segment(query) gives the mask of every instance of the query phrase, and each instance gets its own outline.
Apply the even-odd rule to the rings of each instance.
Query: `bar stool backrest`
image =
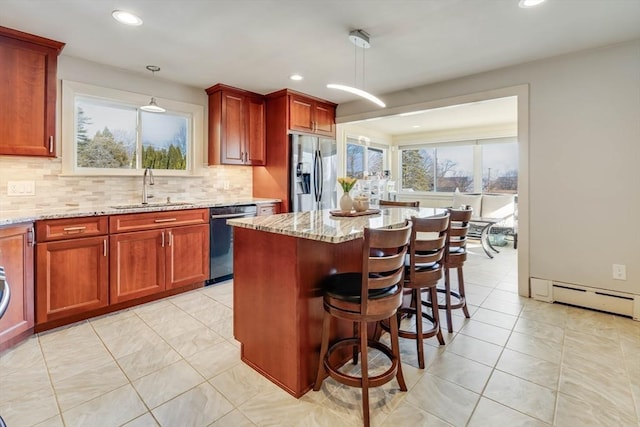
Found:
[[[411,231],[411,224],[407,223],[402,228],[378,229],[364,228],[363,265],[361,293],[361,313],[367,315],[386,311],[395,305],[395,308],[399,307],[402,299],[402,286],[404,270],[404,261],[407,253]]]
[[[473,211],[470,207],[469,209],[448,209],[450,217],[450,222],[447,239],[448,240],[447,244],[448,250],[445,255],[445,262],[449,263],[457,261],[462,263],[466,258],[466,251],[467,237],[469,229],[469,224]]]
[[[412,287],[423,287],[429,285],[434,285],[442,276],[442,264],[447,242],[447,233],[449,226],[449,213],[442,216],[423,218],[411,217],[412,229],[410,243],[409,261],[408,268],[408,276],[404,280],[408,280]]]

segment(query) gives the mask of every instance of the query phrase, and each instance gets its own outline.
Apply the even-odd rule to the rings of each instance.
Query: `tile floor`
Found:
[[[326,380],[320,392],[311,392],[296,400],[242,363],[239,358],[239,345],[232,337],[232,284],[228,282],[37,335],[0,355],[0,413],[9,427],[38,426],[361,426],[360,391]],[[395,380],[371,392],[372,424],[376,426],[640,426],[640,323],[623,317],[522,298],[516,294],[516,252],[506,247],[493,261],[485,257],[479,247],[473,247],[464,271],[472,319],[454,315],[455,333],[445,335],[446,345],[440,347],[433,338],[425,346],[427,368],[418,370],[413,341],[402,340],[403,368],[409,391],[400,393]]]

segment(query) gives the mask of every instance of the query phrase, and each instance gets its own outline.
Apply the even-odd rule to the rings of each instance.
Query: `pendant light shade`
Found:
[[[141,106],[140,109],[147,112],[160,113],[166,112],[167,111],[163,108],[157,105],[155,97],[151,97],[150,103],[147,105]]]
[[[167,110],[157,104],[155,97],[152,96],[149,104],[140,107],[140,109],[147,112],[158,113],[163,113]],[[153,65],[149,65],[145,68],[152,72],[152,75],[155,75],[155,72],[160,71],[160,67]]]
[[[375,96],[363,90],[348,86],[337,84],[328,84],[326,88],[336,89],[344,91],[355,94],[368,100],[378,105],[383,108],[387,106],[385,103]]]
[[[362,59],[362,89],[341,84],[327,84],[327,88],[345,91],[359,96],[370,101],[383,108],[387,105],[380,99],[364,90],[364,50],[371,47],[369,36],[364,30],[354,30],[349,33],[349,39],[356,47],[355,61],[357,64],[357,49],[360,48],[363,50]],[[357,66],[355,66],[355,73],[357,75]]]

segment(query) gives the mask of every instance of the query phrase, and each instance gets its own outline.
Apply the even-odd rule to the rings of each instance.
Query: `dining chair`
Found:
[[[320,390],[324,379],[328,375],[339,383],[362,389],[362,412],[365,427],[370,425],[369,406],[369,388],[381,386],[396,377],[401,391],[407,391],[400,360],[397,312],[402,303],[404,266],[411,232],[411,225],[406,222],[403,227],[391,229],[377,229],[365,228],[362,255],[361,271],[340,273],[327,276],[322,283],[324,313],[319,365],[314,386],[315,391]],[[329,347],[332,318],[353,322],[353,336],[342,338]],[[384,372],[369,376],[369,348],[376,349],[390,360],[390,367]],[[387,319],[390,326],[390,347],[383,343],[369,337],[368,324],[375,323],[377,329],[380,321]],[[361,366],[360,375],[352,375],[340,369],[346,362],[351,354],[355,365],[359,353]]]

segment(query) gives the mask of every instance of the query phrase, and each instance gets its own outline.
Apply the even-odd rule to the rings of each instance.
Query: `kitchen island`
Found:
[[[378,214],[355,217],[333,217],[329,210],[283,214],[261,217],[227,220],[234,228],[234,336],[241,344],[241,359],[295,397],[300,397],[312,388],[317,370],[322,328],[323,307],[320,281],[329,274],[360,270],[364,227],[379,228],[398,226],[412,216],[426,217],[441,213],[442,209],[382,208]],[[350,323],[337,323],[332,333],[333,337],[344,336],[353,331]]]

